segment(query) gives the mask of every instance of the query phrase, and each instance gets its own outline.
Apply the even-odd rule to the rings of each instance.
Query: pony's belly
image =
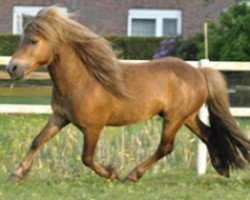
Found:
[[[118,110],[111,115],[106,125],[111,125],[116,126],[127,125],[137,123],[143,121],[152,117],[160,113],[161,109],[151,105],[150,107],[146,106],[141,106],[137,105],[139,106],[135,106],[129,107],[131,106],[125,107],[122,108],[124,109]]]
[[[117,117],[119,118],[109,120],[107,124],[105,125],[110,126],[120,126],[134,124],[145,120],[151,117],[151,116],[147,117],[143,117],[145,118],[139,117],[141,118],[131,117],[127,118],[121,117]]]

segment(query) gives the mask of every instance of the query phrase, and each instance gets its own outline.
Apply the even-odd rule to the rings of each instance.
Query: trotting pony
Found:
[[[117,126],[130,124],[145,120],[155,115],[160,115],[163,119],[162,135],[157,149],[151,156],[132,170],[123,181],[138,181],[152,165],[173,150],[175,137],[181,126],[185,125],[207,145],[212,164],[219,174],[229,177],[229,168],[243,168],[250,160],[250,142],[240,131],[229,110],[229,104],[226,85],[222,75],[218,72],[208,68],[196,69],[178,58],[166,58],[138,64],[121,62],[116,57],[110,46],[104,39],[62,13],[57,7],[49,7],[40,11],[36,17],[29,17],[26,21],[20,45],[7,66],[7,71],[13,79],[20,79],[42,66],[47,66],[53,85],[52,99],[51,104],[53,112],[45,126],[34,140],[26,156],[12,173],[9,179],[16,180],[23,179],[27,174],[32,164],[33,159],[42,145],[51,139],[65,126],[72,123],[82,131],[84,138],[84,144],[82,156],[83,163],[101,176],[110,179],[117,179],[118,175],[113,165],[103,166],[94,160],[95,149],[102,130],[104,126]],[[198,116],[198,111],[205,102],[208,106],[210,127],[203,124]]]

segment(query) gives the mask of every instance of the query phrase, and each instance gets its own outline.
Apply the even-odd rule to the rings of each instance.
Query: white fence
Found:
[[[250,71],[250,62],[213,62],[215,61],[210,62],[207,60],[202,60],[200,61],[186,61],[190,64],[195,67],[201,67],[205,66],[210,67],[217,70],[224,71]],[[20,113],[27,114],[31,113],[38,114],[49,114],[52,112],[49,105],[29,105],[7,104],[0,104],[0,113]],[[199,175],[205,174],[206,170],[207,150],[205,145],[200,141],[198,142],[197,163],[197,171]],[[236,117],[250,117],[250,108],[240,108],[230,108],[232,115]],[[38,79],[49,79],[48,73],[44,72],[33,72],[29,78]],[[5,56],[0,58],[0,65],[5,65],[9,62],[10,58]],[[201,117],[202,117],[204,122],[207,123],[207,114],[205,109],[202,109]],[[6,72],[0,71],[0,79],[8,79],[9,77]],[[143,60],[123,60],[123,62],[146,62]]]
[[[19,114],[51,114],[52,112],[50,105],[34,105],[16,104],[0,104],[0,113]],[[238,117],[250,117],[250,108],[242,108],[236,107],[238,108],[230,108],[230,110],[233,116]]]

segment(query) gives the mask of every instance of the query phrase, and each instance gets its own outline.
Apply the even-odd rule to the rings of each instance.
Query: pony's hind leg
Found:
[[[209,138],[211,134],[210,132],[211,132],[210,128],[206,125],[199,119],[198,114],[195,114],[191,116],[185,121],[185,124],[189,130],[190,130],[200,139],[206,144],[208,144],[209,140]]]
[[[229,166],[222,163],[218,155],[218,149],[213,145],[211,143],[209,138],[211,137],[211,128],[206,125],[198,118],[198,114],[191,116],[187,121],[186,119],[185,125],[197,136],[206,144],[210,156],[211,162],[213,166],[219,174],[224,176],[229,177],[230,173],[229,170]]]
[[[124,182],[128,182],[130,181],[134,182],[138,181],[149,168],[156,162],[168,154],[171,153],[174,147],[174,140],[177,132],[182,125],[182,121],[172,121],[164,120],[163,125],[163,130],[161,140],[159,145],[155,153],[146,160],[133,169],[124,180]]]

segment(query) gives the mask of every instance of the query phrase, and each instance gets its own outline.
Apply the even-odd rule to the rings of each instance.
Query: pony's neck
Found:
[[[66,46],[62,46],[55,56],[53,61],[52,62],[48,67],[49,73],[51,77],[54,87],[60,94],[64,95],[75,89],[77,87],[86,85],[86,83],[82,83],[88,81],[92,80],[87,70],[83,65],[81,61],[75,53],[70,47]]]

